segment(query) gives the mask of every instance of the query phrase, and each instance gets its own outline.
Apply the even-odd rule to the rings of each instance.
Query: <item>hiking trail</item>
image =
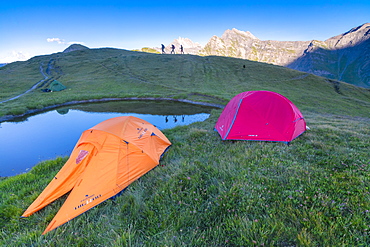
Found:
[[[45,78],[41,80],[35,84],[29,89],[23,93],[9,99],[2,101],[0,101],[0,103],[4,103],[9,101],[14,100],[30,92],[35,89],[42,83],[48,79],[50,78],[44,73],[43,68],[43,64],[40,64],[40,72],[44,77]]]

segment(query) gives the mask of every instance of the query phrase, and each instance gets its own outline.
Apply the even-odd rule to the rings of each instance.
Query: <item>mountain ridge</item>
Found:
[[[194,43],[190,39],[184,38],[176,39],[167,46],[166,51],[171,52],[169,47],[173,44],[178,48],[186,39],[185,53],[194,55],[209,56],[213,55],[239,58],[278,65],[321,76],[331,79],[342,80],[360,87],[370,88],[370,46],[370,23],[365,23],[348,31],[330,38],[324,41],[315,40],[303,41],[288,41],[260,40],[248,31],[241,31],[234,28],[228,29],[219,37],[215,35],[210,38],[206,45],[202,47],[199,43]],[[156,52],[160,52],[161,48],[155,47]]]

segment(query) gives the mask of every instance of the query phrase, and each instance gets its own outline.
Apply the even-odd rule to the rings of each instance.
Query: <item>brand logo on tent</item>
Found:
[[[143,129],[145,128],[137,128],[138,132],[137,133],[139,134],[138,139],[139,139],[149,130],[147,128]]]
[[[88,204],[101,197],[101,194],[98,195],[94,197],[91,197],[91,198],[87,200],[81,201],[82,203],[75,207],[73,208],[76,210],[81,208],[82,207],[87,205]]]
[[[76,159],[76,164],[78,164],[87,156],[89,152],[85,150],[80,150],[80,151],[77,158]]]

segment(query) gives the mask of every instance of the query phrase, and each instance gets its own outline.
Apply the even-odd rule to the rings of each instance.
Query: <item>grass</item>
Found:
[[[84,246],[88,245],[101,246],[259,246],[369,246],[370,216],[370,199],[369,186],[370,162],[368,153],[370,132],[369,125],[361,119],[345,118],[312,114],[307,116],[310,130],[292,142],[290,146],[281,143],[233,141],[222,141],[212,127],[220,110],[214,110],[210,119],[184,127],[178,127],[164,132],[173,143],[159,166],[128,187],[122,195],[113,200],[109,200],[44,236],[39,236],[62,204],[65,198],[58,200],[27,219],[19,219],[20,215],[37,196],[67,159],[61,158],[39,164],[28,173],[4,179],[0,184],[1,196],[2,228],[0,239],[6,246]]]
[[[0,117],[6,115],[16,115],[47,106],[78,100],[110,98],[148,97],[186,99],[218,104],[226,104],[232,97],[241,92],[251,90],[271,90],[282,94],[294,102],[302,111],[329,112],[333,114],[339,114],[368,117],[370,96],[368,90],[340,82],[335,85],[323,78],[292,70],[287,68],[240,59],[213,56],[207,57],[202,57],[190,55],[168,55],[144,53],[113,49],[93,49],[64,53],[60,53],[32,58],[28,62],[10,64],[0,68],[0,83],[2,90],[0,102],[22,93],[44,77],[39,72],[40,64],[49,74],[49,81],[57,79],[68,88],[64,91],[51,93],[42,93],[40,88],[17,99],[2,104],[0,110]],[[47,70],[47,64],[54,64],[51,69]]]
[[[288,146],[282,143],[235,141],[223,141],[213,129],[221,110],[212,110],[210,118],[203,122],[173,128],[163,132],[173,144],[157,167],[132,184],[116,200],[108,200],[44,236],[40,235],[63,203],[65,196],[26,219],[18,218],[45,187],[66,161],[66,157],[40,163],[27,173],[0,179],[0,242],[2,246],[370,246],[370,194],[369,190],[370,158],[369,91],[339,82],[340,93],[325,79],[278,67],[229,58],[158,55],[153,55],[164,63],[162,70],[170,69],[152,78],[157,61],[146,65],[144,70],[134,66],[145,62],[139,57],[125,58],[115,70],[112,63],[104,63],[115,71],[130,72],[131,79],[110,82],[97,72],[95,77],[105,81],[105,85],[113,88],[111,94],[122,96],[133,94],[168,96],[200,100],[216,103],[223,103],[239,92],[249,90],[274,90],[290,98],[302,111],[311,130],[307,131]],[[29,109],[38,106],[32,98],[38,95],[41,106],[81,98],[107,97],[109,90],[98,83],[93,85],[99,89],[95,94],[92,86],[84,85],[80,78],[89,79],[87,75],[74,68],[79,63],[60,59],[58,63],[65,74],[61,76],[61,82],[71,89],[60,94],[42,94],[37,92],[8,103],[6,108]],[[91,62],[84,68],[94,72],[96,64]],[[247,63],[248,71],[244,80],[242,75],[245,71],[241,67]],[[147,84],[152,91],[146,91],[138,86]],[[185,68],[180,72],[171,74],[172,69]],[[75,92],[82,86],[89,92]],[[117,92],[120,82],[125,93]],[[139,60],[130,65],[130,60]],[[162,87],[153,87],[161,82]],[[99,53],[93,57],[99,59]]]

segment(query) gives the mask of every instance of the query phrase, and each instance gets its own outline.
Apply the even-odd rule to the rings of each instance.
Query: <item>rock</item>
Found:
[[[309,41],[278,41],[270,40],[262,41],[249,32],[240,31],[234,28],[230,30],[226,30],[221,37],[215,36],[211,37],[207,44],[203,47],[198,43],[194,43],[189,39],[180,37],[176,39],[170,44],[166,46],[166,53],[170,53],[172,43],[176,48],[176,53],[179,53],[179,47],[183,44],[185,53],[206,56],[214,55],[221,56],[233,57],[283,66],[298,70],[333,79],[344,81],[362,87],[370,88],[370,23],[367,23],[352,29],[347,32],[328,39],[324,41],[313,40]],[[154,48],[158,51],[161,52],[161,48]]]

